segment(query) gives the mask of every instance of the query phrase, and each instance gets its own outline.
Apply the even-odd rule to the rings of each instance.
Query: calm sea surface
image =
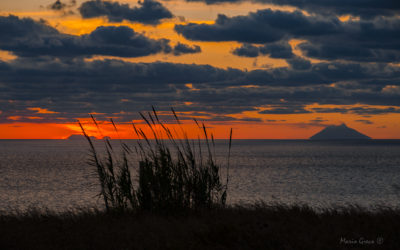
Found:
[[[228,202],[233,203],[263,200],[267,202],[296,203],[306,203],[313,206],[320,207],[333,205],[358,204],[365,206],[383,205],[392,206],[400,205],[400,140],[342,141],[331,141],[321,142],[301,140],[234,140],[231,156],[230,180],[228,198]],[[20,209],[24,210],[30,207],[45,207],[55,210],[63,210],[79,206],[102,206],[101,200],[96,197],[98,190],[97,180],[93,167],[86,164],[88,158],[88,146],[86,141],[51,140],[0,140],[0,210]],[[216,144],[216,152],[220,163],[225,164],[227,153],[227,141],[219,140]],[[125,140],[128,144],[135,145],[135,140]]]

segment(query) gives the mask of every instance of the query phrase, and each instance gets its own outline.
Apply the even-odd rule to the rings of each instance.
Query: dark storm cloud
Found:
[[[174,29],[188,39],[203,41],[235,41],[245,43],[261,44],[286,41],[290,39],[302,39],[307,40],[298,46],[306,56],[326,60],[343,60],[365,62],[400,62],[400,18],[381,17],[369,20],[359,20],[342,22],[337,17],[315,15],[307,16],[298,11],[293,12],[277,11],[267,9],[252,12],[245,16],[228,17],[224,15],[219,15],[214,24],[199,24],[191,23],[183,25],[176,25]],[[260,52],[255,45],[244,45],[233,52],[238,55],[256,57]],[[276,48],[270,51],[280,51]]]
[[[232,3],[239,3],[247,1],[248,0],[185,0],[188,2],[203,2],[207,4],[215,4]]]
[[[177,55],[187,54],[200,53],[201,51],[201,50],[200,46],[196,45],[192,46],[188,45],[178,42],[174,47],[173,50],[173,54],[179,56]]]
[[[371,64],[343,63],[334,62],[330,63],[320,63],[314,64],[307,70],[300,70],[292,68],[275,68],[268,70],[255,70],[247,72],[245,79],[255,85],[286,86],[301,86],[321,84],[330,84],[344,81],[363,84],[361,87],[367,87],[366,84],[382,86],[389,85],[398,85],[400,76],[398,67],[384,64]]]
[[[202,114],[209,117],[204,120],[209,121],[220,122],[233,121],[237,121],[254,122],[260,122],[263,120],[259,118],[246,117],[244,118],[237,118],[229,116],[221,115],[213,115],[208,113]]]
[[[234,49],[232,53],[238,56],[245,57],[258,57],[260,54],[260,47],[252,45],[253,44],[244,43],[246,44],[243,44],[239,47]]]
[[[314,43],[307,42],[303,43],[298,46],[302,51],[308,57],[326,60],[344,60],[366,62],[400,62],[400,48],[392,49],[386,49],[363,47],[362,42],[353,41],[349,41],[347,44],[343,44],[344,40],[337,37],[330,40],[328,39],[321,41],[317,41]],[[376,46],[382,46],[377,43]]]
[[[79,12],[83,18],[89,18],[105,16],[112,22],[121,22],[125,20],[147,24],[152,24],[152,25],[160,23],[160,20],[173,17],[172,13],[165,7],[160,3],[156,1],[152,0],[145,0],[142,2],[139,1],[138,3],[141,7],[135,7],[131,8],[128,4],[121,4],[117,2],[106,1],[98,0],[84,2],[79,8]]]
[[[308,12],[329,15],[341,15],[350,14],[356,16],[360,16],[364,18],[371,18],[377,16],[388,16],[397,15],[400,10],[400,2],[393,0],[366,0],[362,1],[356,0],[355,1],[349,0],[254,0],[255,2],[268,3],[277,4],[275,5],[292,6],[297,7],[301,9],[307,10]]]
[[[295,57],[286,60],[290,67],[296,70],[306,70],[310,69],[312,65],[310,61],[303,58],[302,57],[294,56]]]
[[[274,11],[269,9],[255,11],[250,13],[246,16],[241,16],[229,17],[223,14],[219,14],[214,24],[199,24],[191,23],[183,25],[176,25],[174,29],[188,39],[204,41],[234,41],[252,43],[266,43],[275,42],[290,37],[297,37],[317,35],[320,36],[326,34],[335,34],[341,30],[341,22],[335,17],[325,17],[317,16],[307,17],[299,11],[292,12],[278,11]]]
[[[26,57],[51,56],[62,57],[90,57],[94,55],[103,55],[125,57],[136,57],[145,56],[158,53],[172,53],[178,55],[186,53],[196,53],[202,51],[198,45],[193,47],[180,43],[172,49],[168,39],[152,39],[147,37],[143,34],[136,32],[132,29],[126,26],[101,26],[97,28],[89,34],[77,36],[61,33],[44,22],[38,22],[28,18],[21,18],[11,15],[0,17],[0,49],[10,51],[19,56]]]
[[[39,37],[46,35],[46,36],[59,35],[58,31],[52,27],[46,24],[46,22],[42,20],[38,21],[34,21],[33,19],[29,18],[20,18],[13,15],[8,16],[0,16],[0,32],[1,36],[0,38],[2,43],[6,44],[7,43],[19,43],[18,39],[19,40],[29,40],[29,38],[34,38],[35,34]]]
[[[238,56],[247,57],[256,57],[260,55],[267,55],[272,58],[291,58],[295,55],[292,53],[292,49],[291,46],[286,42],[288,41],[284,41],[280,42],[267,44],[263,46],[255,46],[251,44],[246,43],[235,49],[234,49],[232,53]]]
[[[312,108],[313,111],[319,113],[349,113],[350,111],[350,109],[344,108]]]
[[[351,21],[343,23],[343,31],[334,35],[318,37],[310,37],[307,42],[303,43],[298,46],[306,56],[328,60],[348,60],[366,62],[396,62],[400,61],[400,18],[375,18],[377,19],[365,21],[364,20],[356,21]]]
[[[372,64],[338,63],[322,63],[314,64],[309,70],[298,70],[290,68],[276,68],[265,70],[244,71],[236,69],[222,69],[213,67],[209,65],[199,65],[164,63],[159,62],[149,63],[137,63],[133,64],[117,60],[94,61],[89,64],[80,59],[56,60],[49,60],[45,58],[21,58],[9,63],[0,63],[0,71],[4,81],[8,78],[14,82],[29,83],[37,81],[45,83],[60,82],[112,82],[154,84],[161,83],[157,85],[196,83],[216,88],[231,86],[250,85],[287,87],[288,86],[307,86],[345,82],[364,84],[355,88],[364,88],[369,87],[363,82],[372,82],[370,87],[377,86],[377,92],[387,85],[399,85],[400,71],[398,67],[388,65]],[[17,74],[6,74],[15,70]]]
[[[294,106],[284,106],[282,107],[276,107],[265,110],[259,112],[259,114],[297,114],[312,113],[309,111],[304,109],[304,107]]]
[[[393,0],[366,0],[362,1],[358,0],[185,0],[189,2],[204,2],[207,4],[234,3],[239,3],[248,1],[258,3],[272,4],[282,6],[293,6],[307,11],[311,13],[315,13],[327,15],[344,15],[349,14],[355,16],[359,16],[363,18],[372,18],[378,16],[392,16],[398,14],[400,10],[400,2]]]
[[[80,88],[96,86],[103,88],[111,85],[110,83],[120,84],[135,88],[140,84],[148,89],[156,92],[157,88],[161,88],[170,84],[178,84],[182,85],[187,83],[200,84],[209,84],[226,86],[238,79],[243,79],[246,73],[237,69],[222,69],[213,67],[209,65],[181,64],[177,64],[164,62],[142,63],[131,63],[118,60],[95,60],[91,62],[87,62],[81,59],[67,60],[32,58],[21,58],[8,63],[4,62],[0,64],[0,82],[7,82],[17,84],[24,84],[28,87],[35,83],[48,84],[50,87],[53,82],[69,84],[82,84]]]
[[[269,55],[269,57],[274,58],[281,58],[286,59],[291,58],[294,56],[291,46],[286,42],[288,41],[281,41],[283,42],[278,42],[264,45],[264,46],[260,48],[260,53],[264,55]]]
[[[230,86],[250,85],[284,87],[298,87],[318,85],[331,85],[332,83],[351,82],[362,85],[354,85],[353,89],[362,89],[375,88],[374,91],[380,91],[387,85],[400,85],[400,69],[395,66],[385,65],[338,63],[322,63],[314,64],[310,69],[301,71],[289,68],[277,68],[265,70],[244,71],[230,68],[226,69],[216,68],[209,65],[180,64],[156,62],[152,63],[131,63],[118,60],[96,60],[89,63],[81,59],[71,60],[64,60],[40,58],[20,58],[8,63],[4,62],[0,63],[1,82],[25,83],[28,85],[35,82],[50,83],[57,82],[98,83],[117,82],[127,84],[131,83],[156,84],[160,87],[167,84],[200,84],[215,88],[223,88]],[[364,81],[368,82],[378,79],[378,85],[365,85]],[[348,86],[344,85],[344,90],[352,90]],[[391,84],[385,84],[386,80]]]
[[[18,115],[12,113],[18,110],[23,111],[30,107],[41,107],[60,113],[46,116],[47,121],[60,116],[71,122],[75,117],[86,117],[89,112],[106,112],[105,116],[119,116],[114,114],[124,110],[123,120],[135,119],[134,115],[124,115],[130,112],[135,114],[139,110],[148,110],[151,104],[157,106],[159,110],[168,110],[171,105],[176,107],[176,111],[206,112],[222,116],[250,111],[259,111],[256,107],[269,107],[267,111],[260,111],[265,114],[294,114],[314,112],[324,112],[320,110],[305,109],[307,104],[344,104],[387,105],[394,108],[383,110],[358,110],[348,111],[363,114],[375,112],[398,112],[400,105],[400,93],[395,91],[389,92],[380,87],[363,85],[362,81],[378,78],[384,83],[384,78],[393,81],[400,78],[399,69],[390,65],[371,68],[371,65],[335,64],[322,63],[313,65],[310,69],[301,71],[289,68],[251,71],[244,71],[236,69],[221,69],[206,65],[165,63],[161,62],[147,63],[131,63],[118,60],[102,60],[86,61],[82,59],[61,60],[54,58],[21,58],[8,62],[0,62],[0,102],[2,122],[11,122],[5,117]],[[342,81],[358,83],[352,88],[342,88],[340,84],[332,87],[332,83]],[[42,116],[22,112],[20,116],[29,117]],[[242,85],[258,85],[258,87],[242,87]],[[193,89],[186,87],[188,83],[193,84]]]
[[[322,113],[340,113],[344,114],[348,113],[352,113],[360,115],[375,115],[393,113],[400,113],[400,108],[391,107],[385,108],[381,108],[361,107],[352,107],[350,108],[313,108],[311,109],[315,112]]]
[[[104,55],[110,55],[124,57],[133,57],[142,56],[159,53],[160,52],[170,52],[170,47],[167,39],[161,39],[157,40],[148,38],[141,34],[126,26],[109,26],[105,27],[101,26],[96,28],[91,34],[82,36],[80,40],[82,47],[78,45],[75,48],[78,55],[85,53],[89,55],[97,54]],[[68,52],[73,53],[74,49],[69,49]]]

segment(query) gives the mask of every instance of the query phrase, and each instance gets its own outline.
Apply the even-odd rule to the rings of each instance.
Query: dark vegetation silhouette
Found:
[[[328,208],[317,211],[307,206],[293,205],[268,205],[260,203],[246,206],[229,206],[212,209],[194,210],[187,210],[183,213],[165,214],[143,211],[126,210],[122,212],[114,210],[107,213],[104,209],[87,209],[58,213],[40,210],[34,210],[24,213],[4,214],[0,215],[0,249],[41,249],[86,249],[107,250],[114,249],[118,250],[127,249],[137,250],[152,249],[194,250],[215,249],[221,250],[244,249],[261,249],[265,250],[288,249],[318,249],[322,250],[331,249],[386,249],[398,250],[400,235],[400,210],[393,208],[381,208],[374,211],[355,206],[350,206],[343,208]],[[355,241],[357,243],[344,243],[341,239]],[[375,243],[365,243],[366,240],[373,240]]]
[[[209,133],[204,123],[199,123],[195,118],[194,120],[200,133],[197,140],[189,139],[187,133],[183,128],[178,116],[173,109],[171,110],[176,122],[179,126],[180,131],[172,130],[160,120],[156,111],[153,107],[153,111],[146,114],[139,113],[151,132],[151,136],[146,134],[143,129],[132,123],[132,129],[139,139],[134,149],[120,140],[121,151],[119,155],[115,151],[109,139],[104,138],[106,157],[99,154],[92,139],[86,132],[83,125],[79,123],[83,133],[89,143],[91,158],[89,164],[96,169],[100,187],[100,195],[103,199],[107,211],[114,210],[124,210],[128,209],[164,212],[191,209],[207,209],[219,206],[225,206],[226,202],[229,177],[229,161],[232,142],[232,128],[230,132],[226,170],[226,180],[224,184],[221,175],[221,166],[217,163],[215,153],[215,143],[213,134]],[[94,123],[100,132],[99,123],[91,116]],[[117,134],[117,127],[112,119],[110,120]],[[131,162],[132,154],[138,160]],[[138,173],[132,174],[132,170],[136,170]],[[136,182],[133,176],[138,177]]]

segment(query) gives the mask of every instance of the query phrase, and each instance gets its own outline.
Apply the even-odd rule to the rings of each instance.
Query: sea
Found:
[[[216,140],[214,149],[224,182],[229,172],[228,196],[228,204],[245,204],[258,202],[288,204],[305,204],[318,208],[354,205],[373,208],[381,206],[396,207],[400,205],[400,140],[345,140],[339,141],[281,140],[233,140],[229,160],[229,171],[227,173],[228,155],[228,140]],[[87,163],[90,158],[88,142],[84,140],[0,140],[0,211],[22,211],[36,208],[63,211],[81,207],[103,207],[102,201],[99,197],[99,187],[95,169]],[[138,142],[134,140],[122,140],[133,148]],[[101,154],[103,142],[100,140],[95,143]],[[138,159],[134,154],[131,160],[133,166],[137,165]],[[120,140],[111,140],[117,150]]]

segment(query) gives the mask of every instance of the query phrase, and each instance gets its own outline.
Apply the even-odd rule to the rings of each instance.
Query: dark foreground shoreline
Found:
[[[57,213],[39,211],[32,211],[18,214],[0,215],[0,249],[147,249],[400,249],[400,209],[386,208],[380,208],[372,211],[355,206],[322,210],[317,212],[306,206],[289,206],[277,205],[269,206],[264,204],[242,207],[232,207],[201,211],[194,211],[178,212],[164,214],[144,212],[116,212],[108,213],[93,209],[83,209],[69,212]]]

